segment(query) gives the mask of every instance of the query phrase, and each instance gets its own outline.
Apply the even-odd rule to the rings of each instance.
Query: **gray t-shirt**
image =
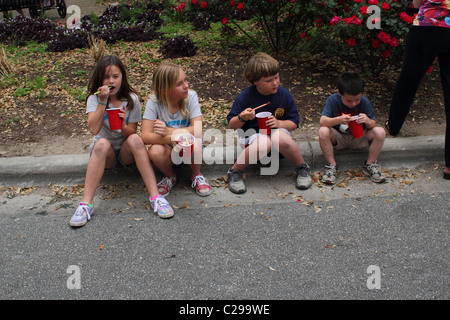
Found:
[[[105,138],[109,140],[114,150],[116,151],[120,150],[121,146],[125,139],[122,134],[121,130],[111,130],[109,125],[108,116],[105,109],[103,120],[103,124],[101,129],[98,134],[94,136],[93,144],[101,138]],[[141,121],[141,108],[139,99],[137,95],[132,93],[131,96],[134,102],[134,106],[133,110],[128,110],[126,107],[128,103],[127,100],[123,100],[120,107],[126,109],[126,123],[137,123]],[[86,113],[95,112],[97,108],[98,104],[97,95],[90,95],[87,101],[87,106]],[[114,108],[110,102],[106,108]]]
[[[187,99],[186,104],[186,108],[189,112],[189,119],[183,117],[182,113],[179,111],[174,114],[170,113],[167,106],[165,104],[156,102],[157,100],[155,95],[151,95],[146,104],[143,119],[154,120],[158,119],[165,122],[166,126],[172,128],[181,128],[186,127],[190,125],[190,119],[201,116],[202,115],[198,99],[197,93],[193,90],[189,90]]]

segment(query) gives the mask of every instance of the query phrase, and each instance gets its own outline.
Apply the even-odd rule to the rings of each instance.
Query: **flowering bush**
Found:
[[[313,42],[317,50],[339,58],[348,67],[356,67],[367,75],[377,76],[390,64],[398,65],[401,61],[404,47],[404,39],[414,18],[413,14],[407,13],[405,5],[399,0],[325,0],[323,4],[324,14],[322,18],[325,26],[319,32],[321,37],[316,37]]]
[[[285,0],[187,0],[171,10],[178,12],[176,16],[184,21],[190,21],[196,17],[203,17],[208,20],[214,22],[221,21],[224,27],[224,32],[228,33],[239,30],[242,33],[258,47],[264,45],[268,45],[272,51],[277,52],[284,50],[289,50],[293,48],[299,40],[298,34],[305,32],[311,28],[313,24],[313,14],[315,7],[308,1]],[[249,19],[254,19],[257,23],[262,36],[254,35],[240,26],[239,21]]]

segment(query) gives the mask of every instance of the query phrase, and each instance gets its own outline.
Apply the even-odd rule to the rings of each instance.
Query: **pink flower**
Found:
[[[335,16],[331,19],[330,24],[333,26],[338,23],[341,17],[339,16]]]

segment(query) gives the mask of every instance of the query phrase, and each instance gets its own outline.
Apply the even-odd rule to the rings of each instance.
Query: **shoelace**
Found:
[[[367,164],[367,169],[373,174],[380,174],[380,171],[377,163],[375,162],[373,163],[372,163],[368,165]]]
[[[329,175],[334,174],[335,174],[336,170],[336,167],[331,165],[325,165],[326,170],[325,174],[329,176]]]
[[[165,188],[169,187],[170,189],[173,185],[171,179],[168,177],[164,177],[158,184],[157,186],[160,187]]]
[[[168,202],[162,197],[159,197],[155,199],[154,204],[154,212],[157,212],[160,206],[161,207],[166,207],[168,206]]]
[[[78,217],[83,217],[83,211],[82,213],[83,209],[85,211],[89,221],[91,219],[91,215],[90,214],[87,206],[80,206],[77,210],[75,214],[75,215],[78,219]]]
[[[208,184],[205,178],[201,175],[196,175],[192,183],[192,188],[194,188],[197,184],[197,182],[199,186],[203,185],[207,185]]]

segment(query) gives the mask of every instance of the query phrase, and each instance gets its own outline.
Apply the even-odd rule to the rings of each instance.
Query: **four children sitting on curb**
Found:
[[[140,120],[140,105],[137,99],[134,105],[126,102],[131,100],[130,94],[135,92],[128,85],[125,68],[113,55],[102,58],[103,66],[99,64],[90,85],[91,94],[87,102],[88,123],[95,137],[86,175],[84,199],[69,223],[73,226],[81,226],[90,220],[93,210],[93,196],[104,169],[112,167],[118,163],[125,165],[135,162],[142,175],[149,193],[151,206],[163,219],[173,217],[173,210],[165,198],[177,180],[172,166],[174,149],[179,141],[175,134],[183,138],[188,133],[194,135],[197,141],[192,148],[192,156],[199,154],[198,162],[190,162],[192,186],[200,196],[208,196],[212,191],[207,181],[200,172],[201,158],[201,127],[202,117],[196,93],[190,90],[183,70],[174,64],[164,63],[159,66],[153,78],[154,94],[147,102],[142,129],[142,138],[137,135],[136,122]],[[240,145],[243,149],[236,161],[228,170],[227,174],[230,191],[237,194],[247,192],[243,179],[243,171],[249,165],[269,156],[271,162],[278,161],[282,156],[294,164],[296,173],[295,188],[308,189],[312,184],[310,170],[297,143],[292,139],[291,132],[299,127],[300,117],[292,95],[280,85],[279,62],[268,54],[258,53],[248,61],[244,75],[250,86],[237,96],[227,117],[229,128],[237,130]],[[377,163],[385,138],[385,129],[376,126],[374,114],[369,101],[363,94],[363,81],[356,72],[345,72],[338,77],[338,92],[328,97],[320,120],[319,143],[327,163],[322,179],[325,184],[335,184],[338,168],[334,155],[334,149],[370,147],[368,158],[362,171],[377,183],[386,181]],[[107,106],[121,107],[122,130],[110,130],[106,110]],[[362,137],[353,137],[348,128],[352,121],[363,128]],[[164,174],[163,180],[157,185],[151,162]],[[266,119],[259,123],[256,117],[256,113],[269,111]],[[132,120],[131,111],[138,114]],[[113,148],[113,140],[119,143]],[[150,145],[147,152],[144,144]],[[95,115],[95,127],[92,119]],[[263,124],[268,128],[262,130]],[[197,124],[199,131],[194,130]]]

